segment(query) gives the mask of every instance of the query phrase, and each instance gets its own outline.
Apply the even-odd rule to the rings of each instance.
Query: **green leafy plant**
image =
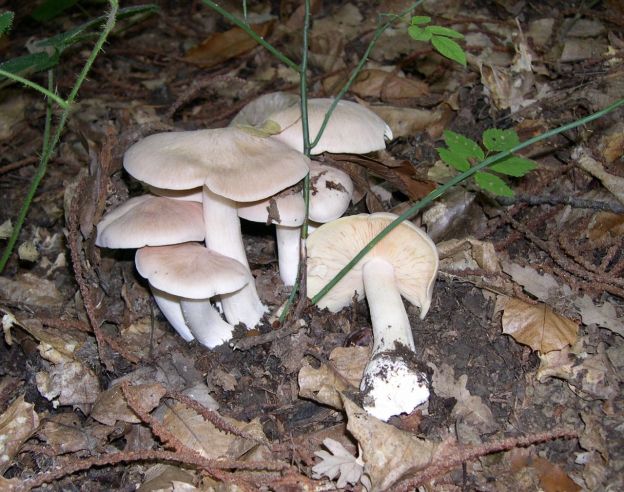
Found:
[[[411,24],[408,29],[408,33],[415,41],[430,42],[435,50],[444,56],[466,67],[466,55],[463,49],[454,39],[462,39],[465,37],[461,33],[452,29],[436,25],[426,25],[431,22],[431,18],[427,16],[413,16],[411,20]]]
[[[487,153],[480,147],[478,143],[462,135],[449,130],[444,131],[444,141],[448,147],[436,149],[442,160],[460,172],[468,171],[474,163],[482,162],[490,152],[499,152],[508,151],[520,144],[520,140],[515,130],[488,129],[483,133],[482,140]],[[506,176],[521,177],[538,166],[534,161],[513,155],[509,155],[490,166],[489,170]],[[510,197],[514,195],[513,190],[498,176],[490,172],[479,171],[474,174],[475,183],[483,189],[496,195]]]
[[[71,112],[72,106],[95,60],[101,51],[120,14],[119,0],[108,0],[110,9],[106,16],[99,17],[65,33],[40,41],[39,47],[49,47],[44,51],[10,60],[0,65],[0,76],[6,77],[5,81],[17,81],[39,92],[48,99],[41,155],[37,169],[20,209],[11,235],[0,259],[0,273],[4,270],[16,243],[35,194],[47,170],[47,166],[59,143]],[[54,79],[52,71],[48,70],[48,87],[46,88],[23,77],[17,73],[40,71],[51,68],[59,62],[61,52],[71,45],[83,40],[85,35],[97,34],[97,39],[90,54],[67,97],[63,98],[54,92]],[[0,34],[8,31],[14,15],[10,12],[0,15]],[[133,15],[139,12],[153,11],[158,8],[152,5],[123,9],[123,16]],[[53,128],[53,119],[52,102],[56,103],[62,110],[56,126]],[[99,34],[87,31],[101,28]]]

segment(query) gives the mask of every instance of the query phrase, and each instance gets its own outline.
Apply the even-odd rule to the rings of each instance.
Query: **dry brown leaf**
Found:
[[[184,58],[186,62],[194,63],[203,67],[208,68],[213,67],[228,60],[242,55],[256,47],[257,43],[247,34],[241,29],[236,27],[224,32],[216,33],[211,35],[197,46],[189,50]],[[269,34],[273,24],[273,20],[262,23],[249,26],[259,35],[264,37]]]
[[[31,273],[24,273],[16,276],[17,277],[13,280],[0,275],[0,298],[9,299],[14,303],[21,303],[33,306],[38,306],[47,309],[57,309],[61,307],[64,301],[63,295],[52,281],[37,276]]]
[[[537,473],[541,489],[545,492],[576,492],[582,489],[572,480],[562,468],[539,456],[535,456],[531,451],[521,449],[510,452],[511,458],[511,469],[517,474],[523,469],[528,467],[534,469]]]
[[[578,332],[578,323],[557,314],[545,304],[532,305],[515,298],[506,301],[502,320],[503,333],[510,335],[518,342],[526,345],[543,354],[555,350],[559,350],[575,342]]]
[[[364,370],[369,361],[371,350],[367,347],[361,347],[355,346],[353,347],[340,347],[334,348],[330,354],[329,358],[340,375],[344,377],[350,384],[357,388],[360,384]]]
[[[15,457],[23,443],[26,441],[39,425],[39,417],[37,413],[34,409],[34,405],[24,401],[24,396],[20,395],[0,417],[0,474],[4,473],[7,468],[11,466],[11,460]]]
[[[96,423],[91,424],[87,426],[83,426],[76,414],[72,413],[63,413],[56,415],[44,420],[41,427],[37,433],[38,437],[54,450],[54,454],[60,454],[80,451],[85,450],[93,452],[99,449],[103,449],[103,446],[106,442],[107,437],[111,432],[113,428]]]
[[[464,374],[456,379],[454,375],[454,369],[446,363],[442,363],[439,368],[430,362],[429,366],[435,371],[432,377],[432,388],[437,395],[444,398],[454,398],[457,402],[452,411],[452,415],[460,421],[469,425],[479,432],[483,433],[490,432],[496,429],[496,426],[492,412],[479,396],[471,395],[466,387],[468,376]]]
[[[342,409],[342,401],[339,393],[348,389],[353,389],[349,384],[347,380],[343,378],[335,371],[326,365],[322,365],[317,369],[311,366],[308,362],[304,361],[304,363],[298,374],[299,392],[299,397],[310,399],[337,409]]]
[[[624,215],[607,212],[597,212],[592,218],[587,228],[586,232],[587,238],[593,241],[601,241],[624,236]]]
[[[603,159],[609,164],[615,163],[616,161],[624,156],[624,123],[618,122],[613,126],[601,140],[599,146],[599,150]]]
[[[97,421],[107,425],[112,426],[118,421],[129,423],[141,423],[140,419],[128,405],[123,393],[120,385],[116,385],[100,394],[95,402],[92,410],[90,416]],[[132,392],[141,403],[144,410],[148,412],[155,408],[159,403],[161,398],[166,394],[166,389],[160,384],[156,383],[154,384],[134,384],[132,387]]]
[[[176,488],[172,484],[179,483],[183,483],[191,486],[196,480],[195,474],[191,474],[189,470],[184,470],[177,466],[159,463],[146,470],[143,482],[137,492],[157,492],[172,491]],[[194,488],[190,490],[198,490]]]
[[[429,464],[437,447],[435,443],[419,438],[410,433],[400,430],[369,415],[343,394],[343,405],[348,418],[347,428],[357,440],[362,450],[362,457],[364,461],[364,472],[371,480],[373,491],[387,490],[407,473],[421,470]]]
[[[399,161],[392,159],[386,159],[382,161],[364,156],[349,154],[333,154],[332,159],[336,161],[345,161],[358,164],[366,168],[373,174],[385,180],[407,196],[413,201],[417,201],[431,192],[437,186],[431,181],[420,180],[414,177],[415,173],[414,166],[407,160]]]
[[[163,425],[184,444],[188,447],[196,451],[204,457],[210,459],[214,459],[222,457],[237,459],[257,445],[257,443],[220,430],[194,410],[179,402],[177,402],[167,409],[163,418]],[[265,440],[261,425],[257,419],[249,423],[241,422],[230,418],[222,417],[235,427],[242,431],[255,436],[260,439]]]
[[[36,373],[36,380],[37,388],[41,395],[53,402],[53,405],[71,405],[79,407],[85,414],[89,413],[90,405],[95,402],[99,394],[99,382],[94,372],[79,361],[67,359],[61,362],[53,364],[49,370]]]
[[[412,136],[427,130],[432,137],[437,137],[441,135],[443,129],[437,125],[441,122],[446,122],[452,113],[444,103],[438,109],[432,110],[428,110],[406,107],[382,106],[370,106],[369,108],[384,120],[392,130],[393,138]],[[435,127],[437,129],[432,133],[430,130]]]
[[[391,101],[401,99],[412,99],[427,95],[429,91],[426,83],[411,79],[399,76],[395,73],[377,69],[364,70],[360,73],[351,87],[350,91],[360,97],[369,97],[385,101]]]

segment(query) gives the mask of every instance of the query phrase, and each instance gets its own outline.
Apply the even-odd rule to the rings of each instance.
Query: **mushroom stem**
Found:
[[[209,348],[213,348],[231,339],[234,328],[232,325],[223,320],[217,311],[211,304],[209,300],[199,300],[180,298],[180,305],[183,316],[196,340],[201,344]]]
[[[236,202],[213,193],[204,184],[203,191],[203,208],[206,233],[206,247],[216,252],[237,260],[250,271],[246,255],[240,228],[240,223],[237,213]],[[259,298],[252,277],[251,281],[243,288],[233,293],[221,296],[222,304],[226,319],[234,325],[244,323],[249,329],[257,325],[266,309]]]
[[[276,233],[278,256],[279,272],[282,280],[286,286],[294,286],[296,279],[299,265],[301,228],[300,226],[290,227],[276,224]]]
[[[414,352],[415,347],[408,317],[399,291],[396,284],[393,266],[388,262],[380,258],[371,258],[363,267],[363,276],[364,288],[368,302],[372,322],[374,343],[373,348],[373,356],[380,353],[394,350],[396,341]]]
[[[363,265],[363,283],[371,314],[374,340],[372,356],[364,371],[360,387],[363,395],[364,409],[373,416],[386,421],[392,416],[404,413],[409,413],[417,406],[425,402],[429,396],[428,382],[425,374],[418,370],[411,355],[415,348],[410,325],[396,281],[393,266],[388,262],[380,258],[372,258]]]
[[[155,301],[162,313],[177,332],[184,340],[188,342],[192,341],[194,337],[187,325],[183,316],[179,301],[179,297],[175,296],[151,286],[153,296]]]

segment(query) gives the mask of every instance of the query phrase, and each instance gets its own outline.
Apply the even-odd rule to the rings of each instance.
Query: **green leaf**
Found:
[[[430,34],[453,38],[462,39],[464,38],[464,35],[459,32],[452,29],[440,26],[435,25],[433,26],[429,26],[425,29],[432,33]]]
[[[513,129],[503,130],[494,128],[486,130],[483,134],[483,144],[488,150],[500,152],[509,150],[520,144],[520,140],[517,134]]]
[[[475,175],[475,180],[478,186],[485,190],[490,192],[498,196],[505,196],[510,197],[514,196],[513,190],[499,177],[493,174],[485,172],[477,172]]]
[[[440,157],[443,161],[451,166],[457,170],[461,172],[467,171],[471,166],[468,160],[465,156],[454,153],[449,149],[445,148],[437,148],[438,153]]]
[[[31,14],[34,19],[39,22],[44,22],[49,21],[77,3],[80,0],[46,0]]]
[[[454,41],[446,37],[434,35],[431,39],[431,42],[433,46],[440,54],[466,67],[466,56],[461,46]]]
[[[515,177],[519,177],[523,176],[537,167],[537,165],[534,161],[520,157],[511,155],[502,159],[497,163],[490,166],[490,169],[496,172]]]
[[[59,63],[61,54],[69,47],[81,41],[97,35],[97,31],[106,20],[107,16],[100,16],[66,32],[32,43],[33,53],[8,60],[0,64],[0,68],[8,72],[23,76],[49,69]],[[140,14],[146,14],[158,11],[158,6],[151,4],[120,8],[116,19],[121,19]],[[12,82],[0,76],[0,87]]]
[[[469,158],[472,157],[482,161],[485,157],[484,152],[478,144],[472,140],[462,135],[446,129],[443,134],[444,136],[444,140],[447,146],[453,153]]]
[[[12,25],[14,17],[14,12],[8,11],[0,14],[0,36],[1,36],[8,32]]]
[[[414,25],[429,24],[427,23],[431,22],[431,17],[425,16],[413,16],[411,20],[411,24]]]
[[[426,42],[430,41],[431,37],[431,33],[420,27],[416,26],[410,26],[408,29],[408,33],[414,40]]]

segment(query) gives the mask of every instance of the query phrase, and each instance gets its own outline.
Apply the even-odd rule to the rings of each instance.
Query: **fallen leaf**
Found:
[[[176,488],[171,485],[177,483],[184,483],[191,486],[196,481],[196,477],[188,470],[183,470],[182,468],[172,465],[160,463],[147,469],[144,474],[143,482],[136,492],[157,492],[172,491]],[[198,490],[194,488],[190,490]]]
[[[4,473],[11,465],[11,460],[15,457],[22,445],[31,435],[39,425],[39,417],[37,413],[34,409],[34,405],[24,401],[24,396],[20,395],[0,417],[0,474]]]
[[[359,387],[364,370],[369,361],[371,351],[369,347],[363,347],[356,346],[352,347],[335,347],[330,354],[329,359],[333,364],[337,372],[346,379],[349,383],[355,387]]]
[[[597,306],[587,294],[576,298],[571,301],[578,310],[581,316],[583,323],[587,325],[595,324],[601,327],[605,328],[624,337],[624,318],[618,317],[614,305],[608,302],[604,302],[601,306]]]
[[[9,299],[14,303],[22,303],[32,306],[36,306],[48,309],[59,309],[62,305],[64,301],[63,296],[52,281],[37,276],[31,273],[18,274],[14,280],[0,276],[0,298]]]
[[[593,241],[603,241],[607,239],[620,237],[624,236],[624,215],[607,212],[599,212],[594,215],[588,225],[586,232],[587,238]]]
[[[342,409],[342,400],[339,393],[348,389],[353,389],[346,380],[328,366],[323,364],[317,369],[311,366],[308,362],[304,361],[303,366],[298,373],[299,393],[299,397],[310,399],[337,409]]]
[[[95,401],[90,416],[97,421],[107,425],[112,426],[118,421],[129,423],[139,423],[142,421],[129,406],[124,396],[120,385],[116,385],[102,392]],[[153,384],[134,384],[132,387],[132,393],[139,399],[145,411],[149,412],[159,405],[160,399],[166,394],[166,390],[161,384],[155,383]]]
[[[429,365],[434,371],[432,378],[432,390],[439,396],[443,398],[454,398],[456,403],[451,412],[456,419],[466,424],[481,433],[491,432],[497,428],[493,415],[489,407],[484,403],[480,397],[471,394],[466,387],[468,379],[468,376],[464,374],[455,380],[454,369],[449,365],[443,362],[439,368],[431,362]]]
[[[84,427],[76,414],[72,412],[68,412],[52,416],[44,420],[40,428],[37,433],[38,438],[44,442],[53,449],[55,454],[62,454],[84,450],[92,452],[95,452],[103,448],[107,441],[107,437],[111,432],[113,428],[97,423],[93,423]]]
[[[446,105],[441,105],[438,109],[432,110],[426,110],[408,107],[378,106],[375,105],[368,107],[384,120],[392,130],[393,136],[395,138],[412,136],[423,131],[428,131],[442,121],[446,121],[452,112],[448,110]],[[433,137],[438,137],[442,130],[439,130]]]
[[[80,362],[68,359],[61,362],[53,364],[49,370],[37,372],[35,376],[37,388],[41,395],[52,402],[54,406],[63,405],[71,405],[80,408],[85,414],[89,413],[90,405],[95,402],[99,394],[99,382],[95,373]],[[39,350],[42,351],[42,343]],[[46,357],[42,352],[42,357]]]
[[[513,297],[505,302],[502,321],[503,333],[510,335],[518,342],[527,345],[543,354],[555,350],[559,350],[575,342],[578,332],[578,324],[557,314],[544,304],[531,305]]]
[[[360,97],[366,98],[370,97],[384,101],[393,101],[397,100],[418,98],[428,94],[429,89],[426,83],[400,76],[392,72],[378,69],[368,69],[362,71],[358,76],[353,84],[350,88],[350,92]]]
[[[348,418],[347,428],[357,440],[362,452],[362,458],[364,462],[364,473],[370,478],[372,491],[387,490],[405,475],[425,468],[431,461],[438,444],[417,437],[412,434],[400,430],[369,415],[343,394],[343,405]]]
[[[222,63],[228,60],[242,55],[256,47],[257,43],[244,31],[237,26],[224,32],[216,33],[211,35],[197,46],[190,49],[184,57],[185,61],[199,65],[205,68],[213,67]],[[264,37],[269,34],[274,21],[268,21],[260,24],[256,24],[250,26],[259,36]]]
[[[360,457],[356,457],[350,453],[343,447],[341,443],[330,438],[326,438],[323,442],[324,446],[330,451],[321,450],[313,453],[322,460],[312,467],[313,477],[318,479],[325,475],[331,480],[337,479],[336,487],[343,488],[348,484],[355,485],[363,478],[363,462]],[[370,487],[364,487],[368,490]]]
[[[581,489],[568,475],[561,467],[541,457],[528,452],[522,453],[515,453],[512,463],[512,468],[516,474],[523,468],[532,468],[536,470],[539,480],[539,484],[544,492],[579,492]]]

